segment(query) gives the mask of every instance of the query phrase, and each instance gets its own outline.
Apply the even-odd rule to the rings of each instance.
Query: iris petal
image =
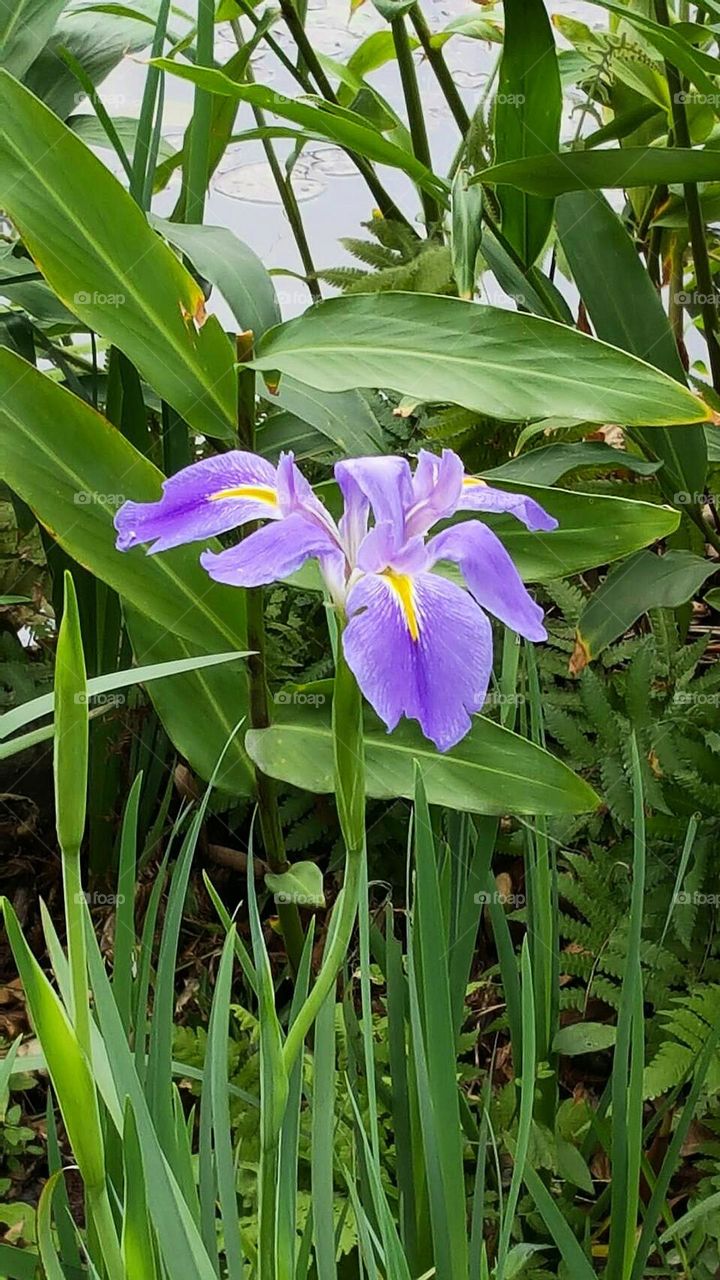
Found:
[[[440,458],[424,450],[419,450],[417,466],[412,480],[413,504],[406,518],[406,531],[409,536],[426,533],[437,522],[454,514],[462,495],[464,469],[462,461],[452,450],[444,449]]]
[[[214,580],[236,586],[253,587],[284,579],[294,573],[310,558],[330,557],[331,562],[342,556],[330,534],[318,524],[299,513],[294,513],[278,521],[264,526],[247,536],[236,546],[219,553],[208,551],[202,553],[200,563]]]
[[[548,637],[543,624],[543,610],[530,596],[508,552],[494,533],[478,521],[468,521],[443,531],[429,542],[428,551],[431,561],[449,560],[458,564],[468,587],[479,604],[516,632],[533,641],[543,640]]]
[[[434,574],[404,575],[365,575],[350,591],[347,602],[348,622],[343,633],[343,651],[365,697],[391,732],[403,716],[418,720],[424,733],[443,752],[461,740],[471,727],[470,714],[480,709],[485,699],[492,665],[492,634],[489,621],[468,593],[455,584]]]
[[[558,521],[548,513],[544,509],[537,501],[525,495],[507,492],[494,488],[479,478],[466,475],[457,509],[493,513],[509,513],[519,520],[532,532],[540,531],[549,532],[558,527]]]
[[[150,503],[126,502],[115,515],[118,549],[124,551],[141,543],[153,543],[149,550],[154,553],[217,535],[259,518],[278,519],[275,467],[265,460],[249,452],[235,451],[195,463],[163,482],[161,499]]]
[[[412,504],[412,482],[409,464],[405,459],[397,457],[368,457],[341,461],[335,465],[335,476],[346,502],[352,508],[362,508],[363,502],[371,506],[376,523],[389,522],[402,532],[404,528],[405,513]]]

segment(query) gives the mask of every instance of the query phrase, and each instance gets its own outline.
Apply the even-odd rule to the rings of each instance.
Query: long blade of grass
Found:
[[[319,1280],[337,1280],[335,1236],[333,1212],[334,1206],[334,1140],[335,1118],[335,992],[331,990],[322,1006],[315,1025],[311,1134],[311,1183],[314,1209],[313,1230],[315,1261]]]

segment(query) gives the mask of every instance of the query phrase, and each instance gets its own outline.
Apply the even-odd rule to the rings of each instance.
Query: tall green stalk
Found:
[[[416,71],[404,16],[392,20],[391,27],[393,40],[403,91],[414,155],[427,169],[432,169],[431,156]],[[420,193],[428,235],[441,219],[442,213],[438,203],[431,194],[421,188]]]
[[[357,914],[365,854],[365,779],[362,716],[362,698],[356,682],[338,644],[332,715],[334,754],[335,795],[346,855],[344,882],[335,906],[321,966],[312,990],[288,1032],[283,1052],[286,1072],[290,1073],[310,1030],[335,982],[349,948]]]
[[[251,652],[248,661],[250,723],[253,729],[264,729],[270,725],[269,701],[266,672],[266,654],[263,587],[246,590],[246,619],[248,648]],[[286,856],[278,805],[277,790],[275,781],[256,767],[255,777],[259,816],[266,862],[273,874],[282,875],[291,868]],[[238,428],[241,441],[250,452],[255,450],[255,374],[250,370],[242,370],[239,376],[238,403]],[[297,903],[278,902],[278,915],[289,961],[296,974],[302,957],[304,936]],[[248,354],[244,349],[239,352],[239,359],[246,359]],[[246,535],[254,530],[252,525],[246,529]]]

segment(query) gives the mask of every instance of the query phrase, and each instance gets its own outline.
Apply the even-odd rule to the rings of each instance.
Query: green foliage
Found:
[[[347,252],[370,269],[346,266],[327,268],[317,272],[317,277],[347,294],[403,290],[444,295],[456,293],[450,250],[447,246],[428,240],[419,240],[409,229],[378,216],[362,224],[374,239],[368,240],[349,237],[341,238],[340,242]]]

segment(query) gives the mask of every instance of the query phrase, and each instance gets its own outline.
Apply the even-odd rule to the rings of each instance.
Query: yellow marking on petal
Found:
[[[260,485],[256,486],[249,485],[223,489],[208,495],[210,501],[238,498],[265,502],[272,506],[277,506],[278,502],[277,491],[271,486]]]
[[[400,573],[387,569],[381,575],[390,585],[398,597],[412,640],[417,641],[419,637],[419,622],[415,604],[415,596],[413,580],[410,575]]]
[[[487,482],[477,477],[465,476],[463,479],[463,487],[476,487],[478,486],[487,487]]]

